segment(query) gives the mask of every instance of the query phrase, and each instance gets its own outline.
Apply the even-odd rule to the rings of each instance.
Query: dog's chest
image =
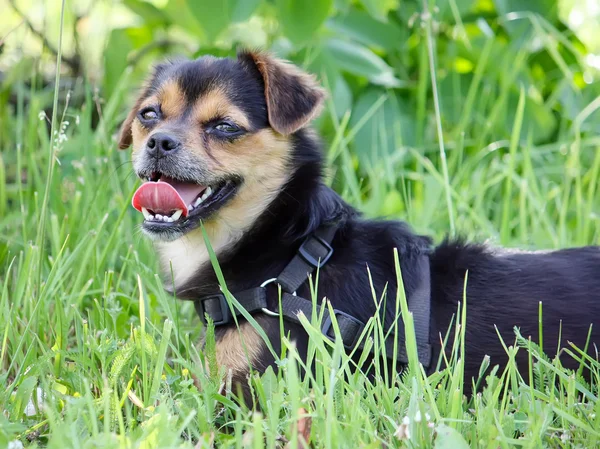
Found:
[[[205,264],[210,263],[210,258],[208,249],[200,229],[188,233],[188,234],[177,240],[169,242],[155,242],[156,247],[159,257],[160,267],[163,274],[165,286],[168,290],[175,290],[176,292],[192,278]],[[234,243],[236,239],[232,233],[226,232],[222,232],[210,236],[209,239],[213,251],[218,254],[230,245]]]

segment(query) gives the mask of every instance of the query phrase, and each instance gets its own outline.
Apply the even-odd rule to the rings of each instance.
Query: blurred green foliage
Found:
[[[565,145],[600,128],[600,115],[594,101],[600,94],[600,55],[600,38],[589,30],[598,26],[600,8],[585,0],[445,0],[151,0],[84,0],[67,3],[63,49],[63,89],[72,91],[71,106],[83,105],[85,96],[92,96],[98,105],[92,116],[103,114],[107,131],[122,119],[150,65],[165,57],[198,57],[205,54],[231,56],[240,47],[265,48],[317,74],[330,93],[327,110],[316,123],[330,146],[327,157],[334,170],[346,170],[344,177],[333,171],[331,181],[369,214],[406,214],[407,187],[398,183],[405,173],[423,173],[423,165],[415,159],[415,154],[431,159],[437,167],[438,141],[431,74],[434,65],[439,98],[441,127],[452,170],[459,170],[467,156],[479,155],[473,161],[490,151],[508,152],[520,91],[524,94],[524,115],[517,142],[521,146]],[[0,19],[4,29],[0,68],[3,72],[0,101],[15,103],[15,82],[45,71],[49,80],[57,42],[57,14],[42,14],[60,6],[60,0],[44,0],[45,11],[36,0],[5,0],[10,14]],[[370,202],[362,202],[364,189],[373,179],[387,179],[389,185]],[[35,77],[36,88],[47,86],[45,98],[37,88],[34,99],[38,111],[49,108],[52,86]],[[531,153],[536,169],[545,167],[544,150]],[[589,167],[594,152],[584,151],[576,163]],[[7,108],[0,116],[9,129],[14,116]],[[430,36],[434,62],[429,61],[427,32]],[[31,39],[46,48],[43,58]],[[442,190],[430,190],[434,203]],[[352,166],[355,175],[350,180],[347,169]],[[26,88],[20,90],[25,99],[29,96]],[[417,198],[422,186],[415,185]]]
[[[142,19],[134,25],[112,30],[105,50],[103,86],[108,97],[113,92],[127,66],[133,66],[136,77],[145,73],[150,62],[163,55],[176,53],[194,57],[206,54],[228,55],[238,46],[266,47],[318,74],[332,94],[331,111],[336,120],[352,109],[351,126],[360,121],[380,97],[387,100],[360,129],[353,144],[363,168],[385,161],[400,145],[416,146],[435,141],[433,122],[418,116],[429,113],[430,93],[426,49],[422,2],[406,0],[273,0],[170,0],[159,6],[138,0],[125,0],[123,4]],[[586,46],[560,21],[558,3],[554,0],[532,0],[525,2],[513,0],[450,0],[431,7],[437,39],[438,75],[444,130],[457,138],[465,127],[465,116],[476,117],[486,129],[486,140],[493,141],[510,137],[514,114],[503,112],[516,109],[520,88],[527,93],[523,137],[537,144],[554,140],[560,130],[568,126],[579,112],[600,93],[599,87],[590,85],[595,76],[591,68],[585,73]],[[503,103],[493,105],[485,101],[502,93]],[[599,116],[586,123],[592,130],[600,125]],[[477,90],[467,97],[477,78]]]
[[[392,154],[401,145],[416,146],[435,141],[433,121],[429,119],[431,95],[427,75],[428,70],[423,16],[424,4],[411,0],[169,0],[108,2],[100,0],[75,2],[68,8],[64,55],[65,60],[82,61],[81,67],[66,66],[83,72],[100,86],[102,98],[109,99],[125,75],[138,79],[146,73],[150,64],[167,55],[200,56],[204,54],[230,55],[239,46],[268,48],[318,74],[331,92],[330,120],[340,120],[347,111],[354,111],[349,123],[356,125],[380,98],[386,99],[358,131],[354,145],[364,168]],[[598,67],[585,62],[595,42],[582,40],[565,25],[571,21],[581,26],[582,6],[575,1],[535,0],[449,0],[429,5],[436,37],[438,76],[444,129],[451,136],[458,138],[466,127],[465,118],[475,118],[485,130],[485,141],[473,142],[478,145],[510,137],[514,115],[506,112],[515,109],[521,87],[527,92],[523,137],[537,144],[551,141],[575,119],[576,115],[600,93],[600,87],[592,82],[598,78]],[[16,26],[23,17],[35,26],[35,18],[41,13],[35,1],[5,0],[20,11],[10,19]],[[38,27],[50,44],[54,41],[52,19],[42,22],[48,27],[48,32]],[[585,122],[588,129],[597,129],[600,119],[599,115]],[[9,61],[18,53],[17,49],[5,49],[5,59]],[[26,71],[32,62],[23,57],[17,66]],[[494,105],[486,99],[502,96],[502,102]],[[325,131],[332,129],[326,118],[320,122]],[[5,73],[5,88],[12,77]],[[466,145],[472,136],[464,135]]]

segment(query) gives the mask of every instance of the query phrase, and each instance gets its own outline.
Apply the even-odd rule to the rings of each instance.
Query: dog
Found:
[[[403,290],[414,321],[419,360],[430,373],[442,355],[451,356],[442,339],[454,324],[458,304],[466,300],[464,376],[467,384],[478,378],[482,360],[488,355],[491,365],[506,365],[508,358],[497,334],[510,344],[515,341],[514,326],[536,343],[539,332],[539,302],[543,303],[543,349],[550,355],[572,343],[597,358],[596,344],[600,342],[600,248],[592,246],[552,251],[528,252],[494,248],[484,244],[448,239],[436,246],[429,237],[415,234],[405,222],[366,219],[323,182],[323,157],[318,136],[310,129],[310,121],[319,115],[326,95],[314,76],[264,51],[240,51],[234,59],[204,56],[199,59],[163,62],[155,67],[122,126],[117,142],[122,150],[132,146],[133,168],[144,182],[133,198],[133,206],[144,215],[142,230],[154,242],[167,290],[182,299],[194,300],[202,317],[210,316],[215,324],[216,358],[232,375],[235,383],[246,384],[250,367],[260,372],[275,364],[275,357],[252,324],[225,299],[218,274],[209,259],[212,247],[228,290],[263,329],[277,355],[281,353],[280,314],[284,317],[285,334],[295,341],[298,352],[305,357],[309,338],[298,317],[299,310],[310,316],[311,281],[318,275],[318,298],[327,298],[332,308],[325,310],[323,332],[330,339],[342,338],[345,348],[366,347],[359,335],[377,314],[388,328],[402,321],[397,292]],[[399,340],[398,370],[408,362],[401,331],[394,334]],[[519,369],[526,374],[529,361],[526,351],[519,351],[516,360]],[[579,362],[561,351],[561,361],[567,368],[578,369]],[[397,277],[396,261],[401,268],[401,277]],[[374,298],[386,297],[382,306]],[[338,334],[332,321],[339,324]]]

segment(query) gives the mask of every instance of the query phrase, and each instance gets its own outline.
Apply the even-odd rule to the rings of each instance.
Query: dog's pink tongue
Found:
[[[207,187],[196,184],[179,182],[169,178],[162,177],[158,182],[149,181],[142,184],[134,194],[132,200],[132,206],[137,210],[141,212],[143,207],[154,212],[154,213],[169,214],[178,209],[183,211],[182,216],[188,216],[188,205],[192,203],[195,199]]]

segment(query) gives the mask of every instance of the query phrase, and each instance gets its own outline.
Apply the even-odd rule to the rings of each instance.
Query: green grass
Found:
[[[127,152],[118,152],[112,137],[127,106],[126,94],[136,82],[125,73],[112,96],[102,103],[86,84],[83,103],[66,107],[67,91],[15,84],[16,103],[0,124],[0,413],[0,448],[18,440],[25,445],[62,448],[115,447],[244,447],[297,447],[298,417],[304,412],[312,418],[311,442],[314,447],[408,447],[417,448],[600,447],[600,364],[573,347],[568,350],[593,372],[591,385],[560,366],[555,354],[542,354],[534,343],[515,334],[515,341],[500,341],[512,361],[517,351],[528,351],[531,362],[528,373],[521,377],[513,363],[481,380],[482,394],[464,398],[461,359],[469,297],[465,300],[445,341],[453,357],[438,361],[439,371],[427,378],[417,364],[410,317],[405,319],[411,364],[403,375],[389,378],[384,366],[376,365],[377,379],[372,382],[353,369],[349,355],[320,335],[317,316],[304,322],[312,340],[308,360],[300,361],[292,343],[283,337],[286,358],[280,361],[280,371],[250,378],[257,404],[238,405],[233,399],[237,392],[214,368],[210,328],[206,354],[197,349],[203,330],[191,304],[181,302],[163,292],[153,251],[138,229],[139,217],[129,205],[136,183]],[[389,214],[409,221],[416,230],[441,238],[453,228],[461,235],[524,248],[552,248],[597,243],[600,230],[600,138],[581,133],[581,125],[599,104],[591,104],[571,127],[562,129],[551,144],[536,145],[523,133],[524,89],[514,112],[506,107],[506,92],[519,64],[517,55],[498,91],[487,92],[476,75],[465,94],[465,103],[455,127],[446,127],[437,104],[427,105],[428,61],[434,66],[434,54],[426,51],[417,90],[422,96],[418,126],[422,131],[434,126],[445,137],[444,146],[431,141],[416,148],[400,145],[390,158],[360,174],[350,145],[359,128],[381,109],[385,97],[368,111],[367,117],[351,126],[350,115],[336,114],[333,102],[326,113],[332,125],[326,156],[331,168],[328,180],[346,199],[370,216]],[[510,139],[490,141],[492,127],[507,116],[515,116]],[[50,93],[55,98],[51,124],[57,138],[49,140],[47,118],[38,115]],[[369,331],[375,346],[381,347],[382,330],[374,320]],[[92,127],[94,111],[100,112],[100,124]],[[313,367],[312,374],[302,377],[300,368]],[[383,139],[394,130],[382,126]],[[204,372],[204,359],[212,369]],[[491,362],[482,359],[482,370]],[[479,63],[490,64],[486,55]]]

